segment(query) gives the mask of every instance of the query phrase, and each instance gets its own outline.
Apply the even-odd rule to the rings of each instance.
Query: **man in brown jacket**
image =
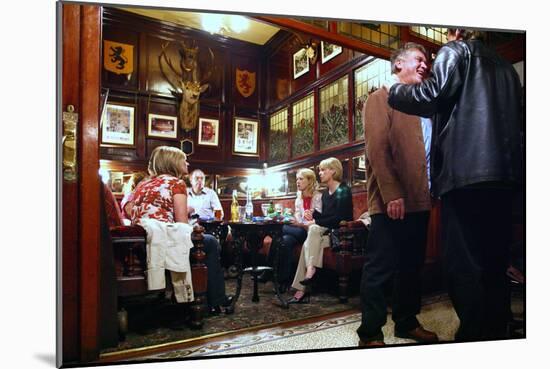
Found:
[[[424,263],[428,221],[431,202],[429,191],[428,160],[431,137],[431,122],[427,119],[405,114],[393,109],[387,104],[388,90],[381,87],[367,99],[363,112],[366,142],[366,168],[369,212],[372,220],[366,252],[368,257],[363,270],[361,285],[362,324],[357,330],[360,346],[384,346],[382,328],[386,322],[386,303],[384,295],[385,286],[393,281],[392,318],[395,323],[395,336],[412,339],[418,342],[438,342],[437,335],[424,329],[416,318],[421,306],[421,269]],[[391,55],[392,74],[402,83],[418,83],[427,77],[428,70],[424,47],[418,44],[408,43]]]

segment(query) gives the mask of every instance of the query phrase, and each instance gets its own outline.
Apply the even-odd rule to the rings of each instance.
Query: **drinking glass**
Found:
[[[246,207],[244,206],[240,206],[238,207],[239,217],[239,221],[242,222],[245,220],[246,214]]]
[[[265,204],[261,204],[261,209],[264,217],[266,217],[268,214],[268,210],[270,206],[270,204],[268,203],[263,203]]]

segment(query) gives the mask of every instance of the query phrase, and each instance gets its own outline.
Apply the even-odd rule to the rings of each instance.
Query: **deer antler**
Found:
[[[202,72],[201,75],[201,80],[200,78],[201,83],[207,83],[211,76],[214,68],[214,58],[215,60],[214,54],[211,48],[208,48],[208,49],[210,56],[210,66],[207,70],[203,77]]]
[[[171,60],[167,57],[166,53],[166,49],[170,43],[171,42],[167,42],[167,43],[161,45],[162,50],[158,57],[159,59],[159,64],[161,72],[165,78],[172,87],[174,89],[179,92],[180,88],[180,87],[172,81],[172,79],[168,76],[164,70],[162,60],[163,59],[170,68],[175,75],[181,78],[182,76],[178,72],[173,66]]]

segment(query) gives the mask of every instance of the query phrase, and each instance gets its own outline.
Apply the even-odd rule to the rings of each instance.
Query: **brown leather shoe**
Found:
[[[385,346],[385,344],[383,340],[376,340],[368,341],[364,341],[360,339],[358,345],[358,347],[380,347]]]
[[[421,326],[419,326],[414,329],[407,332],[395,332],[395,336],[402,338],[412,339],[420,343],[424,343],[437,342],[439,341],[438,336],[433,332],[426,330]]]

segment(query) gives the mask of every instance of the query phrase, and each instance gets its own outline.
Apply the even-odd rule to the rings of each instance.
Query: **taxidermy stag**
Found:
[[[196,128],[199,115],[199,101],[200,95],[208,89],[209,85],[208,79],[210,78],[214,62],[214,55],[212,49],[208,49],[211,59],[211,66],[205,72],[198,69],[198,57],[199,49],[194,40],[192,46],[187,46],[184,41],[180,43],[181,48],[178,50],[180,55],[180,62],[179,69],[174,67],[170,59],[166,54],[166,49],[170,42],[162,45],[162,50],[159,56],[159,63],[162,74],[172,87],[171,93],[179,100],[179,105],[178,114],[181,127],[187,132]],[[172,76],[167,75],[164,64],[166,64],[172,72]]]

